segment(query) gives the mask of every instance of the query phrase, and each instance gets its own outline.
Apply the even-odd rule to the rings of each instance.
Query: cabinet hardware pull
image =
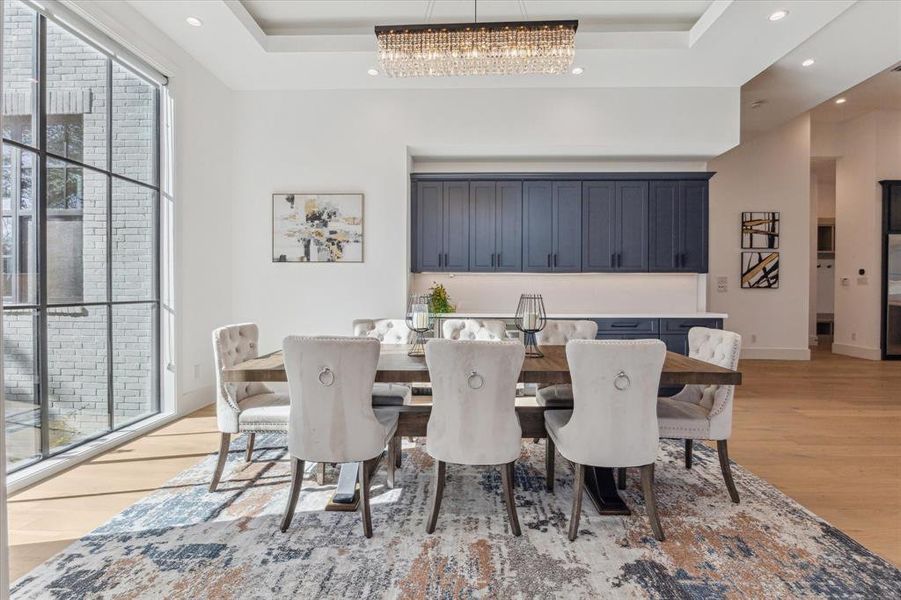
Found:
[[[639,323],[637,322],[615,322],[610,326],[616,328],[634,328],[638,327]]]
[[[444,256],[444,265],[446,269],[448,266],[448,253],[445,253]]]
[[[438,258],[438,263],[439,269],[442,265],[442,255],[443,254],[439,253]]]
[[[554,255],[554,260],[553,260],[555,269],[558,265],[558,256],[555,252]]]
[[[497,261],[496,266],[499,267],[501,266],[501,259],[502,253],[497,253]]]
[[[617,263],[616,262],[616,257],[617,257],[616,253],[612,253],[611,256],[611,267],[615,268]]]
[[[550,268],[551,266],[551,256],[550,252],[547,256],[547,267]]]
[[[495,267],[495,255],[496,254],[492,253],[491,258],[491,267]]]

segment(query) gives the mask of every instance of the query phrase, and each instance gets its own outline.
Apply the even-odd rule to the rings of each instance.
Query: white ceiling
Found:
[[[812,110],[811,116],[814,123],[836,123],[855,118],[873,110],[886,109],[901,110],[901,71],[888,69],[842,93],[836,98],[831,98]],[[847,101],[839,105],[834,103],[838,97],[843,98]]]
[[[381,1],[349,0],[334,1],[322,0],[289,1],[267,0],[239,0],[265,34],[341,33],[371,33],[375,25],[450,22],[469,22],[474,19],[474,0],[403,0]],[[688,31],[712,4],[712,0],[695,0],[676,2],[669,0],[580,0],[530,0],[524,3],[517,0],[480,0],[477,4],[479,21],[504,21],[524,19],[538,19],[545,20],[579,18],[582,31],[598,31],[627,28],[673,30]]]
[[[522,4],[529,19],[572,18],[580,20],[575,63],[585,69],[583,75],[393,79],[366,75],[367,70],[377,65],[376,43],[370,25],[426,20],[429,1],[314,1],[276,2],[269,0],[182,0],[178,2],[154,0],[128,0],[132,6],[234,90],[289,89],[376,89],[510,87],[740,87],[839,17],[856,0],[734,0],[649,2],[637,1],[479,1],[480,19],[522,19]],[[432,4],[429,22],[469,20],[470,3],[465,0],[439,0]],[[774,23],[766,18],[776,9],[789,9],[789,17]],[[199,17],[205,24],[198,29],[184,23],[187,16]]]
[[[741,88],[742,120],[741,135],[743,141],[786,122],[792,118],[840,95],[850,88],[889,68],[901,60],[901,1],[860,1],[782,57],[771,66]],[[851,115],[865,106],[875,107],[876,96],[881,96],[891,89],[892,93],[882,97],[878,102],[890,102],[898,99],[898,92],[893,82],[901,79],[901,73],[894,73],[898,78],[886,76],[852,101],[850,94],[847,102],[834,110],[827,108],[815,111],[814,119],[842,120],[842,115]],[[807,68],[801,65],[808,57],[816,62]],[[765,102],[756,109],[751,105],[758,101]]]

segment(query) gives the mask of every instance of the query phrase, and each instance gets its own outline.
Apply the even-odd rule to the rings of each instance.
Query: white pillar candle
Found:
[[[420,312],[414,312],[413,315],[413,321],[414,329],[428,329],[428,313]]]
[[[527,330],[532,330],[537,328],[538,315],[533,312],[527,312],[523,314],[522,322],[523,320],[523,328]]]

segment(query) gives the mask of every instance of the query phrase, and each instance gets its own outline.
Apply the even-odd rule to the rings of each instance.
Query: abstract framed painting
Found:
[[[272,195],[272,262],[363,262],[363,194],[350,193],[344,194],[322,194],[282,193]]]
[[[747,289],[777,289],[779,285],[779,252],[741,252],[741,287]]]
[[[780,225],[780,212],[743,212],[741,226],[741,248],[746,249],[764,249],[773,250],[779,248]]]

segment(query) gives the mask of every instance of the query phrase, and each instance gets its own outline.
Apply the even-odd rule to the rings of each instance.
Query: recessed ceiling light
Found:
[[[777,10],[768,17],[769,21],[775,22],[781,20],[786,17],[790,12],[786,10]]]
[[[837,104],[843,104],[847,102],[846,98],[842,97],[835,100],[836,105]]]
[[[584,70],[582,67],[577,67],[572,68],[572,74],[576,75],[580,75],[583,74]]]
[[[196,17],[191,16],[186,18],[186,23],[194,27],[201,27],[203,24],[202,20]]]
[[[815,62],[815,60],[811,58],[808,58],[802,62],[802,66],[807,67],[812,66]]]
[[[379,71],[377,69],[373,68],[369,68],[367,71],[368,75],[372,76],[376,76],[379,75]]]

